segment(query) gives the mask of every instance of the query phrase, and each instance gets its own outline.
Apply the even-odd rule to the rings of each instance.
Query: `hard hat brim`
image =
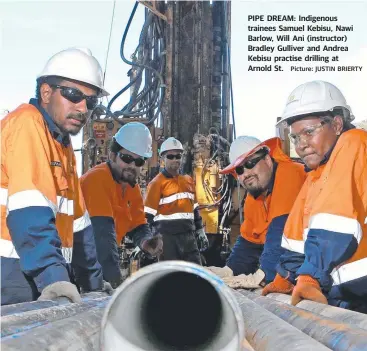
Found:
[[[220,174],[230,174],[230,173],[234,174],[235,172],[235,168],[241,165],[246,159],[254,154],[258,151],[262,149],[267,149],[269,152],[270,156],[274,156],[273,155],[275,151],[276,150],[280,148],[281,150],[281,139],[278,137],[274,137],[276,138],[271,138],[263,142],[256,146],[248,152],[243,154],[240,156],[232,163],[222,170],[221,169]],[[290,158],[284,154],[284,157],[282,154],[282,160],[290,160]]]

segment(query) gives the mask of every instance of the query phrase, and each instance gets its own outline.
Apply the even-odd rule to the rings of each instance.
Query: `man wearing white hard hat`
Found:
[[[264,278],[267,283],[274,279],[279,258],[284,251],[281,247],[281,240],[284,226],[294,202],[304,182],[305,174],[301,165],[293,162],[281,149],[281,142],[279,138],[272,138],[262,143],[256,138],[249,136],[240,136],[231,144],[229,156],[231,164],[220,173],[225,174],[232,173],[247,191],[247,195],[244,206],[244,221],[241,226],[240,234],[227,261],[226,266],[222,268],[214,267],[208,268],[220,276],[233,288],[241,287],[255,288]]]
[[[292,293],[292,304],[296,304],[304,299],[326,304],[330,304],[367,313],[367,131],[355,129],[351,122],[354,118],[352,111],[341,91],[336,86],[324,81],[312,81],[299,86],[289,95],[281,121],[290,125],[290,140],[294,143],[296,151],[306,165],[308,177],[296,201],[286,224],[281,246],[286,250],[280,261],[275,280],[263,289],[263,295],[277,291],[287,285],[288,293]]]
[[[144,124],[136,122],[130,122],[121,127],[113,138],[109,154],[109,160],[92,168],[81,177],[82,190],[88,211],[90,215],[95,235],[98,259],[102,266],[104,279],[111,283],[114,288],[121,284],[123,278],[120,271],[119,264],[118,246],[126,234],[132,239],[135,245],[152,256],[160,255],[163,243],[160,236],[152,236],[150,229],[145,218],[143,200],[137,179],[146,160],[152,156],[152,138],[149,130]]]
[[[207,249],[209,245],[197,204],[195,194],[195,188],[193,180],[189,175],[183,175],[179,174],[182,160],[183,147],[180,141],[172,137],[170,137],[163,142],[160,149],[160,155],[164,163],[164,169],[149,183],[146,196],[144,209],[149,223],[163,236],[164,252],[162,259],[167,260],[182,260],[191,262],[201,264],[201,260],[200,251]]]
[[[84,291],[94,291],[111,287],[103,283],[101,267],[97,260],[93,231],[80,189],[74,152],[71,144],[70,135],[76,135],[87,121],[97,104],[99,97],[108,95],[103,86],[102,70],[97,60],[88,49],[71,48],[61,51],[50,58],[37,79],[36,98],[12,111],[1,122],[1,242],[0,246],[1,262],[1,282],[2,304],[7,304],[64,296],[75,302],[81,301],[77,286]]]

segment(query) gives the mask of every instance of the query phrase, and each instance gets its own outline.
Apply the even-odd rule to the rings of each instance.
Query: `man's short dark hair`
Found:
[[[40,92],[42,84],[46,83],[47,84],[51,86],[54,85],[60,85],[63,80],[65,80],[61,77],[55,76],[45,76],[47,77],[42,77],[38,78],[36,82],[36,98],[40,103],[41,99],[41,92]]]
[[[110,150],[111,152],[116,154],[122,150],[123,149],[119,143],[117,143],[117,142],[113,136],[112,141],[110,145]]]

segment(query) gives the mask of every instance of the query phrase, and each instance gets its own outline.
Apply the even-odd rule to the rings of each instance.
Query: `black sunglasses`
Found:
[[[166,154],[167,159],[171,160],[176,159],[178,160],[182,158],[182,154],[175,154],[177,155],[172,154],[168,154],[167,156]]]
[[[235,168],[235,173],[236,171],[237,175],[241,175],[244,173],[244,169],[252,169],[257,165],[260,160],[264,159],[267,154],[267,153],[253,159],[247,161],[243,163],[244,164]]]
[[[118,153],[119,158],[124,162],[124,163],[129,164],[133,162],[135,162],[135,166],[138,167],[140,167],[144,165],[145,163],[145,159],[141,158],[135,158],[128,154]]]
[[[71,102],[75,104],[79,103],[83,100],[85,99],[86,101],[87,108],[88,110],[92,110],[97,106],[98,102],[98,97],[96,96],[90,96],[86,95],[83,93],[78,89],[70,87],[57,85],[50,85],[51,87],[60,89],[60,94],[66,99]]]

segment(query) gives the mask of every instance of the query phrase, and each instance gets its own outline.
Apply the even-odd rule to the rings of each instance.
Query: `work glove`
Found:
[[[247,289],[253,289],[261,287],[260,283],[261,284],[265,277],[265,273],[260,269],[259,269],[253,274],[251,274],[247,275],[243,274],[236,276],[228,277],[224,277],[223,280],[230,288],[237,289],[242,289],[240,288]]]
[[[296,305],[303,299],[312,301],[317,302],[323,304],[329,304],[326,298],[322,293],[320,285],[318,281],[312,277],[308,275],[300,275],[297,279],[297,283],[293,291],[291,301],[291,305]]]
[[[211,266],[206,268],[218,276],[223,279],[224,278],[229,277],[233,277],[233,271],[227,266],[223,267],[219,267]]]
[[[265,286],[262,292],[262,296],[265,296],[270,293],[276,293],[291,294],[294,287],[294,285],[285,278],[284,279],[281,275],[277,274],[273,282],[270,283]]]
[[[158,256],[162,254],[163,250],[163,244],[162,235],[158,234],[149,239],[143,240],[142,244],[141,245],[141,249],[152,256]]]
[[[46,286],[43,290],[38,300],[42,301],[43,300],[53,300],[59,297],[64,297],[68,298],[71,302],[76,303],[81,303],[82,301],[81,297],[75,285],[69,282],[65,281],[59,281]]]
[[[103,281],[103,283],[102,292],[106,292],[108,295],[112,295],[114,293],[114,289],[109,282]]]
[[[197,242],[197,246],[198,244],[199,251],[205,251],[209,246],[209,242],[205,232],[204,228],[202,228],[195,231],[195,235]]]
[[[115,289],[122,284],[123,280],[122,274],[119,274],[121,275],[117,278],[113,279],[109,279],[110,286],[114,289]]]

